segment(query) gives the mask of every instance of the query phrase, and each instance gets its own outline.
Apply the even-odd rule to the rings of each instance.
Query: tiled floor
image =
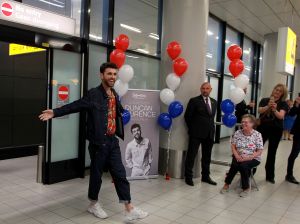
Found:
[[[218,187],[201,184],[198,178],[196,187],[188,187],[182,180],[172,179],[166,182],[161,176],[159,179],[136,181],[131,182],[132,195],[134,203],[150,213],[149,217],[136,223],[161,224],[167,223],[198,224],[206,223],[223,224],[229,223],[262,224],[276,223],[287,224],[300,224],[300,187],[284,181],[286,162],[292,143],[284,140],[280,145],[277,160],[276,185],[269,184],[264,181],[264,169],[261,165],[255,177],[259,186],[259,191],[252,192],[248,198],[243,199],[239,198],[235,189],[226,195],[219,194],[227,167],[216,165],[212,165],[212,176],[218,183]],[[100,220],[85,212],[89,203],[86,196],[87,194],[88,178],[72,180],[48,186],[35,183],[35,175],[36,157],[28,157],[19,159],[0,161],[0,224],[14,223],[19,224],[37,224],[41,223],[48,224],[56,223],[63,224],[81,224],[101,223],[105,224],[118,223],[123,223],[123,208],[119,203],[112,184],[109,177],[105,177],[100,197],[102,203],[109,216],[108,220]],[[215,156],[219,160],[231,158],[221,158],[227,155],[229,149],[228,142],[215,146]],[[296,163],[295,175],[300,179],[300,158]]]

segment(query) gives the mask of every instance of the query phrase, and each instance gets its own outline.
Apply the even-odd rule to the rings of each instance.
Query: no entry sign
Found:
[[[64,105],[69,103],[70,97],[70,86],[67,84],[58,84],[57,87],[57,96],[56,107],[59,107],[64,106]],[[61,117],[60,118],[60,119],[64,119],[68,118],[68,115]]]
[[[66,101],[69,97],[69,86],[65,85],[60,85],[58,88],[58,96],[59,100],[64,101]]]
[[[1,6],[1,11],[3,15],[7,16],[11,16],[13,11],[13,9],[11,5],[12,4],[10,4],[6,2],[4,2]]]

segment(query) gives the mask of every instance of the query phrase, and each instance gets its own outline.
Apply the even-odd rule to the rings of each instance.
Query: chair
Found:
[[[255,182],[254,174],[255,172],[253,171],[257,169],[257,167],[253,167],[250,172],[249,183],[249,187],[251,192],[252,188],[255,188],[258,192],[259,190],[256,180]],[[235,189],[242,186],[241,183],[241,177],[237,182],[236,188]]]
[[[250,172],[250,176],[249,180],[250,192],[252,189],[252,184],[253,182],[253,186],[258,192],[259,190],[259,189],[254,177],[254,173],[256,173],[253,171],[257,169],[257,167],[253,167],[255,168],[252,168]]]

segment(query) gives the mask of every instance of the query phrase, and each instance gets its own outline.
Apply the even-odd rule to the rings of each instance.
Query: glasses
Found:
[[[246,124],[251,123],[253,122],[247,121],[241,121],[242,124]]]

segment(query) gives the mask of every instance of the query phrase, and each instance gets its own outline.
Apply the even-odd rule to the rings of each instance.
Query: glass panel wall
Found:
[[[221,60],[221,50],[222,40],[221,23],[217,20],[211,17],[210,16],[208,21],[207,40],[206,61],[207,70],[215,72],[220,72]]]
[[[130,44],[129,49],[143,53],[152,55],[156,56],[159,52],[158,45],[160,39],[158,25],[158,9],[159,1],[157,0],[115,0],[114,25],[114,38],[123,33],[127,35],[130,40]]]
[[[81,55],[78,53],[69,52],[58,50],[54,50],[53,71],[53,75],[52,86],[53,90],[52,101],[52,107],[55,108],[61,106],[59,102],[58,95],[58,86],[62,84],[69,87],[69,102],[72,102],[80,98],[80,90],[81,68]],[[80,114],[76,113],[52,120],[51,143],[51,162],[61,161],[76,158],[78,157],[78,149],[79,127],[79,115]]]
[[[160,61],[156,59],[151,58],[129,53],[126,53],[126,64],[128,64],[132,66],[134,70],[134,75],[133,79],[129,82],[129,88],[134,89],[144,89],[157,90],[159,87],[159,69]]]
[[[235,44],[240,45],[239,34],[239,33],[228,27],[226,27],[226,34],[225,47],[225,51],[226,53],[228,49],[231,45]],[[226,74],[230,74],[229,69],[230,60],[228,59],[226,54],[225,53],[225,58],[224,73]]]
[[[250,81],[253,77],[252,78],[253,64],[253,43],[250,39],[246,38],[244,38],[243,49],[243,54],[242,59],[244,63],[245,68],[243,72],[246,75],[250,78]]]
[[[263,46],[261,46],[260,49],[259,65],[259,74],[258,83],[261,83],[262,79],[262,75],[263,63]]]
[[[224,79],[223,91],[223,95],[222,100],[229,99],[230,91],[233,88],[235,88],[233,82],[233,78],[229,77],[230,76],[225,76]],[[233,128],[229,128],[223,125],[221,127],[221,131],[220,138],[228,137],[229,136],[233,134]]]
[[[91,1],[90,12],[90,31],[89,36],[90,40],[107,43],[108,14],[109,8],[109,0],[99,0],[95,1]]]

